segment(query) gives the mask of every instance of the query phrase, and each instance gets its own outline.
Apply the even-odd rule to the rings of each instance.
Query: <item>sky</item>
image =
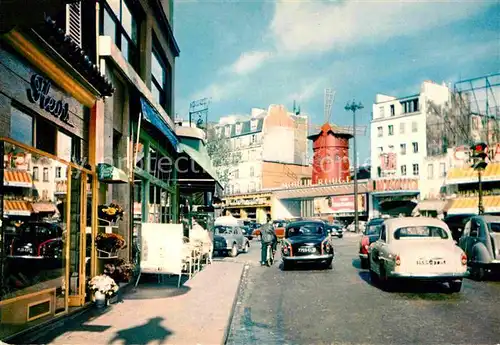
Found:
[[[330,122],[340,125],[352,125],[352,115],[344,110],[345,103],[354,99],[365,106],[356,116],[357,124],[367,126],[366,135],[358,137],[359,163],[363,164],[369,158],[369,123],[371,119],[372,105],[378,93],[401,97],[418,94],[422,81],[454,83],[461,80],[500,72],[500,1],[429,1],[413,2],[391,1],[260,1],[174,0],[174,34],[181,51],[175,65],[175,104],[177,117],[188,119],[189,102],[205,97],[210,98],[209,121],[217,121],[221,116],[250,114],[251,108],[267,108],[271,104],[283,104],[291,111],[294,99],[300,106],[302,113],[308,115],[310,124],[319,126],[325,122],[324,107],[324,89],[330,88],[336,91]]]

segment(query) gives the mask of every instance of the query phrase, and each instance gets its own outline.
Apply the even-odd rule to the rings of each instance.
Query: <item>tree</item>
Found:
[[[219,180],[222,186],[227,187],[233,170],[241,160],[241,153],[237,151],[233,151],[230,145],[229,138],[225,138],[216,135],[214,128],[208,130],[207,135],[207,140],[206,149],[213,165],[216,168]]]

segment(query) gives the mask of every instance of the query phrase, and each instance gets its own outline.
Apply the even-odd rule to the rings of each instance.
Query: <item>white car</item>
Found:
[[[379,282],[385,289],[391,289],[394,279],[411,279],[449,283],[451,292],[460,292],[463,278],[467,275],[467,257],[463,250],[455,244],[448,226],[442,221],[434,218],[420,217],[416,218],[404,217],[385,220],[382,226],[379,239],[370,245],[369,251],[369,266],[371,280]]]

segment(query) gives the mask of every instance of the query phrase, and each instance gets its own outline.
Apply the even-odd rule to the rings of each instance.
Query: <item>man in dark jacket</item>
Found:
[[[267,259],[267,249],[268,245],[272,245],[272,248],[274,252],[276,250],[277,242],[277,238],[270,218],[268,218],[268,222],[262,226],[261,231],[261,265],[266,265]]]

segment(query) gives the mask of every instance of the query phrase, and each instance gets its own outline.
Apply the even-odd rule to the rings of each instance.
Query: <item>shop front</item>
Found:
[[[244,219],[253,220],[261,224],[266,222],[268,215],[271,215],[272,211],[272,204],[271,200],[272,194],[268,191],[263,193],[258,193],[246,194],[230,196],[223,198],[225,213],[227,215],[232,215],[237,218]]]
[[[380,217],[384,215],[395,217],[402,215],[406,216],[410,216],[418,203],[418,197],[420,193],[419,189],[418,178],[402,178],[398,179],[390,178],[384,178],[380,179],[372,180],[373,186],[371,197],[373,204],[371,218]]]
[[[60,43],[50,56],[45,53],[48,48],[34,38],[32,34],[14,30],[4,35],[0,52],[0,156],[2,168],[0,172],[0,321],[0,339],[4,340],[67,313],[72,309],[83,306],[90,301],[91,295],[87,290],[87,282],[96,272],[96,259],[94,236],[96,232],[96,189],[94,129],[97,103],[101,95],[95,87],[75,76],[76,71],[67,63],[60,62],[58,53],[64,54],[66,48],[59,38],[50,36],[51,42]],[[94,81],[104,81],[95,69]],[[89,72],[81,71],[80,78],[90,77]]]

